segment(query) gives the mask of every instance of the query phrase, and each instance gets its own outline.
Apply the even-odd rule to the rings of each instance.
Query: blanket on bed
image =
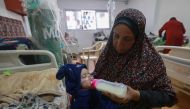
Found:
[[[56,104],[51,102],[48,102],[37,96],[29,93],[28,94],[24,94],[22,97],[22,98],[19,99],[19,102],[13,102],[10,104],[9,105],[4,103],[2,104],[0,104],[0,108],[3,109],[62,109],[59,107],[60,106]]]
[[[22,72],[18,72],[11,74],[13,75],[7,76],[6,76],[2,74],[0,76],[0,104],[3,103],[7,103],[9,104],[14,102],[18,102],[20,98],[22,98],[23,95],[27,93],[31,93],[40,96],[47,95],[51,95],[56,96],[63,95],[65,91],[61,91],[59,90],[59,86],[61,83],[61,81],[58,81],[55,76],[57,71],[57,69],[56,68],[52,68],[50,69],[39,71]]]

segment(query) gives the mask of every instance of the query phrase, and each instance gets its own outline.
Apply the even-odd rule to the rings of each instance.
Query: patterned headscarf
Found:
[[[144,89],[149,90],[163,90],[171,92],[173,92],[171,85],[171,83],[166,74],[166,69],[164,65],[163,61],[159,54],[156,51],[150,42],[145,34],[145,28],[146,20],[144,15],[139,10],[133,9],[126,9],[122,11],[116,16],[116,17],[109,39],[106,46],[104,50],[100,56],[95,68],[94,74],[95,78],[99,78],[115,82],[115,81],[123,83],[130,86],[135,89],[142,90]],[[118,24],[124,24],[128,26],[133,32],[135,35],[136,33],[136,39],[134,45],[126,55],[121,55],[117,53],[113,46],[113,31],[114,27]],[[132,30],[129,26],[128,23],[133,24],[132,27],[136,27],[138,28]]]

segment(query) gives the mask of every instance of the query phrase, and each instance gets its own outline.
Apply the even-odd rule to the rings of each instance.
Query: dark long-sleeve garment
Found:
[[[140,100],[139,102],[143,104],[145,107],[147,104],[147,107],[158,107],[167,106],[169,107],[175,104],[177,100],[175,94],[176,93],[173,93],[165,91],[140,91]]]
[[[114,82],[116,81],[127,85],[136,90],[139,90],[141,95],[140,100],[141,101],[135,102],[132,101],[126,104],[123,104],[121,109],[149,109],[154,107],[169,106],[175,103],[176,99],[175,93],[172,87],[171,82],[166,72],[166,67],[161,57],[154,47],[150,42],[145,33],[145,29],[146,19],[142,12],[138,10],[134,9],[125,9],[119,13],[116,17],[112,30],[110,34],[109,39],[105,48],[102,52],[96,64],[94,77],[97,79],[103,79]],[[135,39],[135,43],[130,47],[128,52],[122,54],[118,52],[113,42],[118,40],[114,39],[115,35],[114,34],[116,27],[121,24],[124,25],[130,29],[132,33],[136,36]],[[126,42],[126,46],[129,43],[134,43],[131,41]],[[123,27],[123,31],[125,30]]]
[[[177,100],[175,96],[175,93],[173,93],[165,91],[153,91],[149,90],[145,91],[143,90],[144,91],[140,91],[140,100],[138,102],[134,102],[132,101],[126,104],[121,105],[120,109],[135,109],[133,108],[138,109],[150,109],[158,107],[167,106],[169,107],[175,104]]]

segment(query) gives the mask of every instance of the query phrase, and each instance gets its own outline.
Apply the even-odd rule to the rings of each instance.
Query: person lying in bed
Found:
[[[71,104],[70,108],[73,109],[118,109],[118,105],[114,102],[109,99],[105,96],[102,96],[102,93],[94,89],[86,89],[82,88],[85,87],[90,86],[91,82],[91,81],[93,78],[88,71],[86,65],[82,64],[66,64],[61,66],[56,75],[56,77],[58,80],[62,80],[65,76],[66,91],[71,95],[72,95]]]

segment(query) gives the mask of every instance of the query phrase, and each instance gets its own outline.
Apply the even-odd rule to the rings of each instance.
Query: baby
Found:
[[[93,80],[93,76],[91,76],[87,69],[86,65],[82,64],[66,64],[62,66],[61,66],[56,75],[56,78],[59,80],[63,79],[65,76],[66,91],[71,95],[72,95],[71,105],[70,108],[73,109],[118,109],[119,107],[119,105],[110,100],[100,92],[96,90],[91,88],[91,81]]]

